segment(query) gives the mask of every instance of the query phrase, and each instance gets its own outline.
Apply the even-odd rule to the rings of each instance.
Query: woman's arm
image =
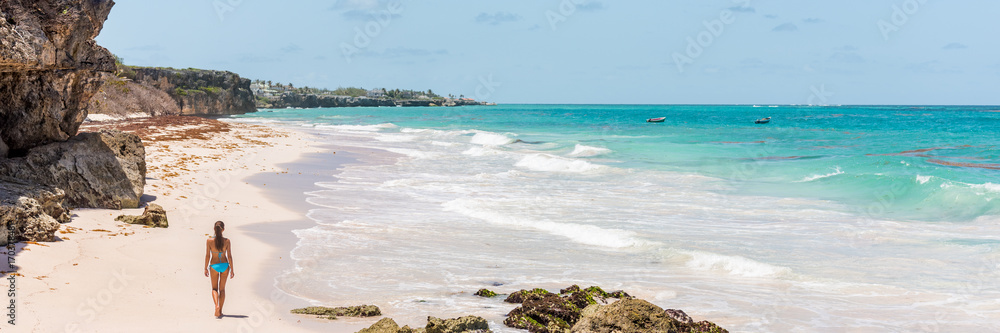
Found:
[[[234,265],[231,246],[231,243],[229,239],[226,239],[226,252],[229,264],[230,278],[230,279],[234,278],[235,273],[234,272]]]
[[[209,277],[209,271],[208,269],[210,261],[210,244],[211,240],[207,240],[206,243],[206,249],[204,269],[204,273],[206,277]]]

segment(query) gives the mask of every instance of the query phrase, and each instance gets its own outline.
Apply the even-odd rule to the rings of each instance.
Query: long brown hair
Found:
[[[215,235],[214,242],[217,250],[222,251],[224,244],[224,240],[222,234],[224,227],[224,222],[220,221],[216,221],[214,227]]]

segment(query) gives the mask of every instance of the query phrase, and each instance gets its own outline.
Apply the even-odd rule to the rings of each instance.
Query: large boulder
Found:
[[[6,176],[37,184],[47,185],[61,189],[66,193],[68,204],[75,208],[105,208],[109,209],[138,208],[145,184],[146,169],[145,158],[145,150],[139,137],[133,134],[112,130],[105,130],[98,133],[82,133],[65,142],[54,143],[31,149],[26,156],[0,160],[0,176]]]
[[[618,333],[622,332],[639,333],[728,333],[728,331],[708,321],[694,322],[680,310],[665,310],[647,301],[638,299],[624,299],[608,305],[590,305],[583,312],[583,316],[572,328],[571,333]]]
[[[583,289],[576,285],[560,290],[559,294],[551,293],[544,289],[523,290],[510,294],[504,302],[513,303],[521,303],[521,305],[509,312],[504,322],[506,326],[527,330],[532,333],[561,333],[569,331],[581,318],[583,310],[591,305],[600,304],[607,304],[609,299],[622,299],[631,298],[628,294],[620,291],[609,293],[596,286]]]
[[[120,222],[124,222],[130,224],[136,224],[159,228],[168,228],[169,226],[165,210],[163,207],[157,204],[149,204],[144,210],[143,214],[139,216],[123,215],[118,216],[115,220]]]
[[[358,331],[358,333],[490,333],[487,321],[481,317],[473,316],[450,319],[443,319],[432,317],[428,317],[428,324],[423,328],[413,329],[408,326],[400,327],[392,318],[384,318],[368,328]]]
[[[0,142],[10,150],[0,157],[11,155],[20,156],[32,147],[66,140],[74,136],[86,116],[85,106],[101,84],[100,73],[115,71],[114,59],[110,52],[96,44],[94,39],[99,33],[114,3],[110,0],[2,0],[0,4],[0,102]]]
[[[489,326],[487,321],[483,318],[476,316],[467,316],[463,317],[450,319],[443,319],[432,317],[428,317],[428,322],[425,328],[425,333],[482,333],[489,332]]]
[[[68,210],[63,207],[65,196],[64,192],[54,188],[21,182],[17,180],[6,178],[0,178],[0,245],[6,245],[10,242],[30,241],[41,242],[54,240],[54,234],[59,228],[61,223],[69,222]]]

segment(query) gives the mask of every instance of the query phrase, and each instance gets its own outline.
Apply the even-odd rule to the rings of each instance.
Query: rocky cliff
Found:
[[[99,73],[115,70],[113,55],[94,41],[115,2],[108,0],[0,0],[0,102],[0,152],[17,155],[24,154],[29,148],[53,142],[64,141],[76,134],[80,124],[86,117],[84,107],[100,85]]]
[[[125,76],[142,85],[155,87],[165,92],[176,101],[182,115],[224,115],[248,113],[257,111],[254,96],[250,89],[250,79],[245,79],[234,73],[225,71],[186,69],[129,67],[125,72]]]
[[[258,106],[262,108],[284,108],[288,107],[309,108],[355,107],[363,107],[396,106],[394,102],[388,99],[379,99],[363,97],[338,96],[334,95],[323,95],[290,93],[285,93],[274,98],[258,99]]]
[[[67,208],[130,208],[138,206],[144,187],[146,170],[142,143],[136,135],[112,131],[76,135],[80,125],[86,117],[86,105],[102,83],[102,76],[115,70],[115,63],[111,53],[93,42],[115,2],[109,0],[0,0],[0,229],[7,237],[0,238],[0,245],[12,241],[52,241],[60,222],[68,222]]]

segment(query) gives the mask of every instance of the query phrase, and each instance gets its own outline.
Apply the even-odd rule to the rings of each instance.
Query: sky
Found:
[[[322,88],[352,87],[426,90],[503,103],[599,104],[809,104],[1000,105],[1000,19],[1000,0],[853,0],[831,1],[772,0],[602,0],[425,0],[299,0],[287,1],[237,0],[118,0],[97,41],[131,65],[228,70],[247,78]]]

